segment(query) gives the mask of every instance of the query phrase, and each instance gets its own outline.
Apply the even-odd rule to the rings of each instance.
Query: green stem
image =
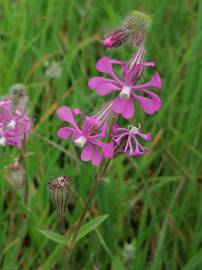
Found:
[[[92,188],[89,194],[88,195],[84,208],[80,217],[79,220],[78,224],[73,234],[71,239],[67,245],[66,246],[66,254],[64,257],[63,265],[63,269],[71,269],[66,266],[69,266],[69,263],[72,252],[75,245],[76,239],[79,231],[85,219],[87,212],[88,211],[90,207],[95,194],[99,185],[99,184],[104,176],[110,163],[111,159],[109,159],[105,164],[103,163],[101,164],[99,169],[95,177],[95,180]]]

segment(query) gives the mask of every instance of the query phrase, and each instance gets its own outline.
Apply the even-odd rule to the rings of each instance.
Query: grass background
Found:
[[[202,213],[202,192],[201,188],[202,164],[201,139],[202,133],[202,116],[201,112],[202,102],[202,0],[144,0],[126,1],[116,0],[86,1],[76,0],[6,1],[0,0],[0,92],[2,96],[6,95],[9,87],[15,83],[22,83],[26,85],[30,100],[29,110],[35,119],[34,130],[27,144],[27,151],[34,154],[26,158],[29,172],[30,194],[29,204],[25,210],[18,196],[7,183],[4,176],[4,166],[17,156],[17,151],[10,149],[0,149],[1,160],[0,169],[0,269],[35,269],[39,270],[62,269],[63,251],[60,246],[41,235],[35,228],[49,229],[56,232],[58,228],[58,216],[50,202],[47,184],[52,177],[63,175],[71,175],[75,192],[66,216],[67,224],[71,228],[80,215],[87,194],[91,187],[96,170],[89,164],[80,162],[79,154],[70,141],[62,142],[57,139],[56,132],[61,124],[55,116],[55,110],[58,106],[66,104],[72,107],[80,107],[86,114],[105,101],[87,88],[87,82],[90,76],[97,74],[95,67],[96,60],[104,54],[122,59],[128,59],[131,55],[131,49],[127,48],[105,51],[101,44],[103,34],[118,24],[132,9],[139,9],[153,14],[153,24],[147,43],[147,59],[153,59],[156,63],[163,80],[163,89],[161,96],[163,103],[162,109],[152,117],[138,112],[134,123],[141,122],[144,130],[151,130],[152,135],[151,152],[143,158],[131,159],[125,156],[114,160],[110,167],[108,175],[97,192],[90,216],[92,217],[108,213],[109,217],[97,230],[82,240],[73,253],[73,269],[106,269],[119,270],[130,269],[173,270],[177,269],[190,270],[202,269],[201,233]],[[44,75],[44,63],[46,61],[60,61],[63,69],[62,76],[50,84]],[[21,235],[26,232],[25,241],[21,242]]]

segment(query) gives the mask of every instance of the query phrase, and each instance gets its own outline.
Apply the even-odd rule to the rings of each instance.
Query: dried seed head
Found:
[[[52,179],[49,183],[49,187],[52,195],[53,202],[57,210],[60,215],[64,215],[65,209],[66,208],[68,199],[70,195],[71,190],[70,189],[70,182],[71,178],[66,176],[62,176],[57,178]]]
[[[21,188],[26,180],[26,174],[24,166],[22,162],[18,159],[17,158],[14,162],[5,167],[6,178],[9,183],[17,189]]]
[[[123,25],[126,28],[130,31],[135,32],[144,32],[148,30],[152,22],[151,16],[139,11],[135,10],[131,12],[128,17],[124,20]]]
[[[131,44],[135,47],[139,47],[139,46],[143,45],[146,38],[147,33],[151,25],[152,21],[151,16],[139,11],[135,10],[134,9],[124,21],[123,23],[123,27],[127,29],[127,30],[130,34],[130,40]]]
[[[24,85],[20,84],[13,84],[15,85],[11,86],[9,90],[10,90],[11,96],[12,101],[13,111],[17,111],[16,110],[22,113],[25,113],[28,103],[29,100],[27,95],[26,93],[26,89]]]
[[[56,62],[48,63],[48,61],[45,65],[46,67],[45,71],[45,75],[49,80],[53,79],[54,80],[60,78],[62,73],[62,68],[60,64],[61,63]]]

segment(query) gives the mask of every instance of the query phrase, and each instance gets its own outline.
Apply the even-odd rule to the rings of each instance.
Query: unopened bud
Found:
[[[17,189],[21,188],[26,180],[26,174],[25,169],[22,162],[18,159],[12,163],[5,167],[6,177],[7,181],[13,186]]]
[[[71,178],[66,176],[62,176],[57,178],[52,179],[49,183],[49,187],[52,195],[53,202],[57,210],[60,215],[64,215],[65,210],[67,205],[68,199],[70,195],[71,190],[70,189],[70,182]]]
[[[113,48],[118,47],[125,43],[128,39],[128,34],[127,29],[121,28],[112,31],[108,33],[103,41],[103,44],[105,48]]]

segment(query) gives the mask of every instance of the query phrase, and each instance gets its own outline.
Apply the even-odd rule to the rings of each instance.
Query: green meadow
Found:
[[[37,0],[0,0],[0,94],[2,98],[7,95],[10,87],[18,82],[24,84],[29,98],[29,113],[34,119],[32,131],[26,143],[26,163],[28,176],[29,196],[28,203],[23,203],[22,190],[16,191],[7,181],[5,175],[5,166],[11,163],[19,154],[19,150],[8,147],[0,147],[0,270],[58,270],[62,269],[85,270],[202,270],[202,264],[202,150],[202,13],[202,0],[196,0],[85,0]],[[92,187],[97,169],[89,163],[80,161],[80,151],[69,139],[65,141],[58,139],[57,130],[63,125],[56,115],[56,108],[65,105],[80,109],[86,114],[92,113],[110,98],[101,97],[88,88],[88,80],[93,76],[98,76],[95,66],[98,59],[104,55],[122,60],[128,60],[134,52],[129,46],[106,50],[102,45],[102,40],[105,33],[120,25],[121,20],[135,9],[152,14],[153,22],[146,43],[147,52],[146,59],[156,62],[155,70],[160,73],[164,87],[158,92],[162,101],[162,107],[160,111],[151,116],[144,113],[138,105],[132,124],[141,123],[143,131],[150,131],[152,139],[148,145],[150,150],[145,156],[132,158],[125,154],[111,161],[107,174],[101,182],[86,216],[85,225],[99,216],[107,215],[106,219],[88,233],[77,242],[71,255],[71,262],[69,266],[64,267],[65,248],[61,241],[44,234],[39,230],[60,233],[59,217],[50,197],[48,183],[52,178],[64,175],[71,177],[71,192],[65,217],[67,233],[74,231],[89,192]],[[62,70],[61,76],[54,80],[49,80],[45,72],[47,63],[59,62]],[[153,71],[149,71],[145,75],[145,79],[149,78]]]

